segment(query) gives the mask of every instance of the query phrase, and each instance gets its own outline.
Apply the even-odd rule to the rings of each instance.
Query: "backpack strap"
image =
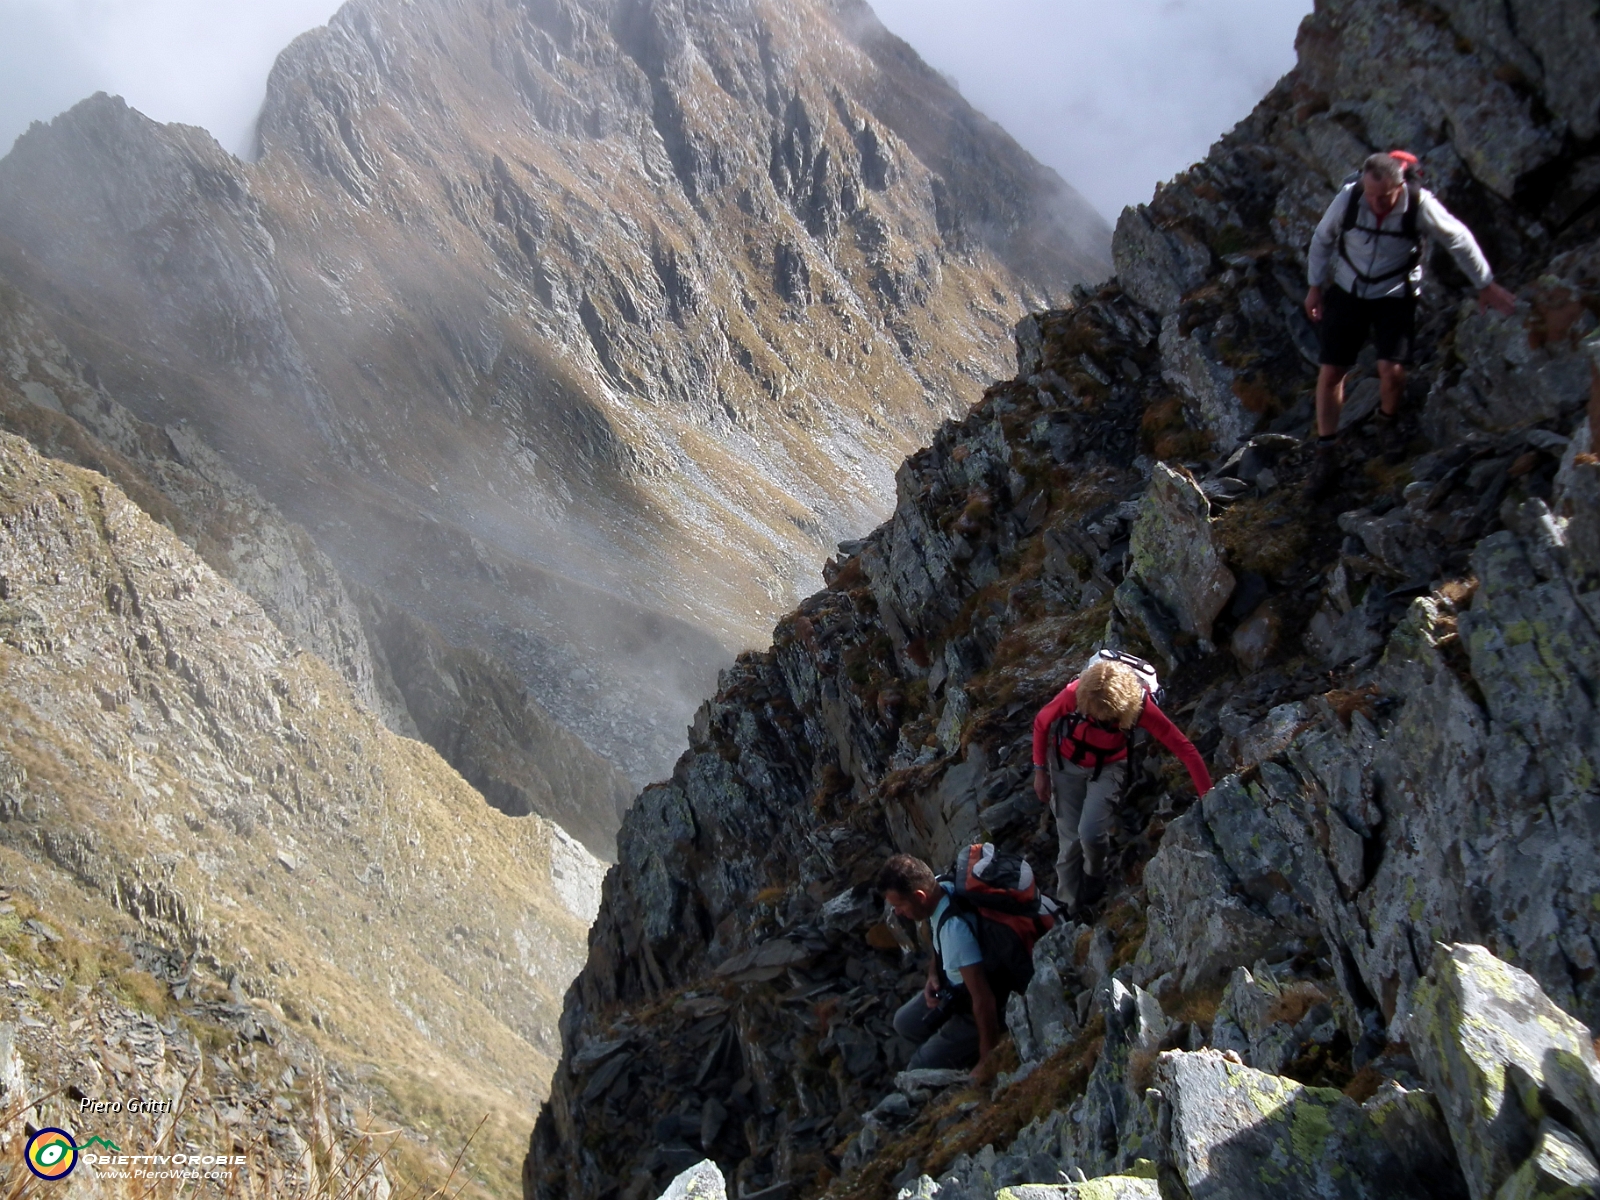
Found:
[[[1086,767],[1092,762],[1094,767],[1093,780],[1099,780],[1105,764],[1114,753],[1128,748],[1129,738],[1120,730],[1114,730],[1123,735],[1123,745],[1119,747],[1096,747],[1074,737],[1077,730],[1086,724],[1111,732],[1110,728],[1084,714],[1075,711],[1064,715],[1051,727],[1050,740],[1053,765],[1060,767],[1060,745],[1063,740],[1069,742],[1074,748],[1066,758],[1075,766]]]
[[[953,894],[947,893],[949,900],[942,915],[932,929],[932,939],[935,968],[942,983],[948,985],[949,977],[945,969],[940,946],[940,936],[943,929],[953,917],[962,919],[969,927],[981,951],[983,947],[980,918],[969,902],[960,899]],[[965,982],[953,985],[957,990],[965,990]]]
[[[1408,170],[1405,185],[1408,197],[1408,207],[1403,215],[1400,230],[1383,229],[1380,225],[1366,232],[1378,237],[1405,238],[1411,245],[1411,252],[1404,264],[1400,267],[1380,275],[1368,276],[1359,269],[1348,252],[1347,239],[1350,232],[1357,228],[1363,193],[1359,185],[1351,188],[1342,221],[1342,231],[1338,241],[1338,252],[1359,283],[1369,286],[1380,284],[1401,276],[1410,276],[1422,260],[1424,252],[1424,239],[1419,233],[1419,214],[1422,192],[1421,182]]]

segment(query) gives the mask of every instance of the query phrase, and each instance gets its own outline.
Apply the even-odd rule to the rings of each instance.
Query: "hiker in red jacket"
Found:
[[[1212,787],[1208,771],[1197,749],[1160,710],[1132,663],[1102,651],[1082,673],[1036,715],[1033,728],[1034,791],[1043,805],[1053,807],[1059,843],[1056,898],[1071,911],[1083,907],[1085,875],[1097,881],[1104,870],[1114,806],[1124,786],[1130,733],[1136,726],[1147,731],[1183,762],[1200,796]]]

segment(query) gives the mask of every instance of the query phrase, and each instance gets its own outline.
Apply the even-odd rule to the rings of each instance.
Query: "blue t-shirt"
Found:
[[[981,965],[983,954],[969,921],[960,915],[952,915],[940,928],[940,923],[949,907],[953,885],[941,883],[945,895],[932,915],[932,929],[937,930],[938,950],[948,980],[953,986],[964,983],[959,968]]]

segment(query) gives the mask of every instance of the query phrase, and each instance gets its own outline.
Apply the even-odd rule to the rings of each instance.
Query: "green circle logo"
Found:
[[[35,1133],[26,1144],[25,1155],[28,1166],[35,1176],[49,1180],[63,1179],[72,1172],[78,1161],[78,1150],[70,1134],[63,1130],[55,1128],[46,1128]]]

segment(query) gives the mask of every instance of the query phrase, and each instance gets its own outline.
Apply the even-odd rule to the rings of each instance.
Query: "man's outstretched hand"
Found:
[[[1491,308],[1504,315],[1510,316],[1514,312],[1516,301],[1515,295],[1497,283],[1492,282],[1478,293],[1478,310],[1480,314]]]

